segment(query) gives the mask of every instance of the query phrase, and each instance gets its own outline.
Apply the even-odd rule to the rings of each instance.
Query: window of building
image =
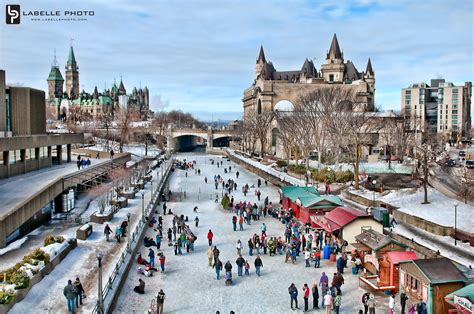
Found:
[[[259,98],[257,108],[257,114],[261,114],[262,112],[262,108],[261,101]]]
[[[329,81],[332,82],[334,81],[334,75],[333,74],[329,74]]]
[[[458,94],[458,89],[453,89],[452,92],[454,94]]]
[[[47,147],[40,147],[40,158],[44,158],[48,157],[47,152],[48,151]]]
[[[407,95],[411,95],[411,90],[406,90],[405,93]]]
[[[35,148],[27,148],[25,151],[25,160],[31,160],[36,159]]]
[[[410,95],[406,95],[406,100],[411,100],[411,96]]]
[[[452,114],[455,115],[459,114],[458,113],[458,110],[452,110]]]
[[[10,151],[9,156],[9,163],[11,164],[15,164],[19,162],[21,162],[21,154],[20,150],[13,150],[15,151]]]
[[[11,110],[10,99],[10,95],[8,92],[6,95],[6,112],[5,110],[6,118],[6,130],[7,132],[12,131],[11,126]]]
[[[405,103],[406,105],[410,105],[410,100],[406,100]]]

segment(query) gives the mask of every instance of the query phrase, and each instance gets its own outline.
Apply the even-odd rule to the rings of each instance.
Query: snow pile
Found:
[[[3,255],[8,252],[19,248],[25,243],[28,238],[27,236],[24,237],[15,241],[11,243],[6,247],[2,249],[0,249],[0,256]]]
[[[396,192],[393,192],[380,198],[385,202],[400,208],[399,211],[422,218],[440,225],[447,226],[454,226],[455,208],[454,204],[457,202],[457,228],[469,232],[474,232],[474,207],[457,201],[447,197],[438,191],[432,188],[428,188],[428,198],[429,204],[422,204],[424,195],[423,188],[417,190],[409,189],[402,189]]]
[[[54,243],[44,247],[41,247],[40,249],[49,255],[51,260],[58,254],[62,251],[68,246],[68,242],[71,240],[73,240],[73,238],[66,236],[64,236],[64,241],[61,243]]]
[[[90,225],[87,223],[83,225],[80,229],[82,231],[86,231],[89,227]]]

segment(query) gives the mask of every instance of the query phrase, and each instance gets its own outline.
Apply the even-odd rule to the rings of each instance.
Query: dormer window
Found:
[[[329,80],[330,82],[334,82],[334,74],[329,74]]]

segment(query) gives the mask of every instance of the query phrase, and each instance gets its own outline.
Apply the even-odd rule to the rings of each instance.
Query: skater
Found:
[[[122,232],[122,228],[121,230],[120,226],[117,226],[115,232],[115,236],[118,243],[120,243]]]
[[[213,251],[214,263],[219,257],[220,251],[218,250],[216,246],[215,245]]]
[[[318,290],[317,283],[315,282],[312,287],[313,305],[313,309],[319,309],[319,294]]]
[[[375,314],[375,309],[376,305],[375,296],[371,294],[370,294],[368,302],[368,306],[369,314]]]
[[[242,231],[244,230],[243,227],[244,220],[243,215],[240,215],[239,218],[239,230]]]
[[[243,259],[241,255],[240,254],[236,261],[238,272],[238,276],[242,276],[244,264],[245,264],[245,260]]]
[[[307,248],[304,253],[305,263],[306,263],[305,267],[310,267],[310,258],[311,254],[308,248]]]
[[[213,234],[210,228],[209,231],[207,235],[207,239],[208,239],[209,246],[213,246],[212,245]]]
[[[109,237],[112,232],[112,231],[109,225],[107,223],[106,226],[104,228],[104,233],[106,237],[106,241],[109,241]]]
[[[288,291],[290,295],[290,306],[293,311],[294,307],[293,309],[293,303],[295,303],[295,308],[298,309],[298,301],[297,299],[298,295],[298,291],[294,283],[292,283],[288,289]]]
[[[249,251],[249,255],[252,256],[253,256],[253,252],[254,246],[252,239],[249,239],[248,243]]]
[[[402,291],[402,293],[400,295],[401,314],[405,314],[406,300],[407,302],[408,298],[404,291]]]
[[[395,302],[395,293],[391,295],[390,295],[389,299],[388,310],[388,314],[394,314]]]
[[[68,280],[68,282],[66,286],[64,288],[63,293],[67,300],[68,310],[70,312],[74,313],[74,302],[76,298],[76,295],[74,285],[73,285],[71,280]]]
[[[236,231],[237,225],[237,217],[234,215],[232,218],[233,231]]]
[[[145,282],[141,279],[139,279],[139,285],[134,287],[134,292],[136,292],[140,294],[144,294],[145,290]]]
[[[243,247],[240,238],[237,242],[236,246],[237,252],[237,253],[240,257],[242,251],[242,247]]]
[[[198,227],[199,221],[199,219],[197,215],[194,220],[195,222],[195,227]]]
[[[368,305],[370,297],[370,294],[367,292],[363,294],[362,299],[361,301],[364,307],[364,314],[367,314],[368,312]]]
[[[74,284],[76,295],[75,301],[76,307],[76,309],[79,305],[83,305],[83,296],[85,291],[84,290],[82,284],[79,279],[78,276],[73,284]]]
[[[156,299],[157,309],[157,314],[163,314],[164,306],[165,294],[161,288],[157,295],[157,301]]]
[[[245,266],[245,275],[249,276],[250,275],[249,271],[250,267],[250,265],[247,259],[245,262],[244,268]]]
[[[308,305],[310,290],[306,282],[303,287],[304,301],[304,312],[307,312],[308,310],[309,305]]]
[[[334,299],[334,305],[336,313],[337,314],[339,314],[340,308],[342,301],[341,293],[337,291],[336,293],[336,297]]]
[[[237,171],[236,173],[236,177],[238,180],[239,176],[239,171]]]
[[[338,269],[336,270],[342,274],[343,273],[344,265],[344,261],[342,256],[340,256],[337,260],[336,264],[337,268]]]
[[[260,268],[264,267],[263,266],[263,263],[259,255],[257,255],[257,256],[254,263],[256,270],[256,274],[257,274],[259,278],[260,276]]]
[[[164,254],[162,253],[161,252],[159,256],[160,267],[162,272],[164,273],[165,269],[165,261],[166,259]]]
[[[217,258],[213,266],[215,269],[216,275],[216,279],[219,280],[220,278],[220,273],[223,267],[222,264],[222,262]]]
[[[168,240],[168,242],[171,242],[172,240],[172,230],[170,227],[167,232]]]
[[[158,233],[156,236],[156,242],[157,250],[160,250],[161,248],[161,244],[162,238],[160,234]]]
[[[149,265],[150,263],[151,267],[154,267],[155,252],[151,249],[153,248],[149,248],[149,252],[148,255],[150,259]]]
[[[333,301],[333,298],[330,291],[328,289],[328,291],[324,297],[323,300],[326,311],[326,314],[331,314],[331,309]]]
[[[207,254],[208,258],[208,264],[211,268],[212,267],[212,263],[214,255],[214,253],[212,247],[209,247]]]
[[[193,210],[193,212],[197,213],[197,211],[198,207],[196,205]]]
[[[262,235],[266,235],[266,231],[267,227],[266,227],[265,223],[262,223],[261,227],[261,231]]]

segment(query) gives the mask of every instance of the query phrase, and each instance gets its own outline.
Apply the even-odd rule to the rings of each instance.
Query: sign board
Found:
[[[469,312],[467,313],[472,313],[474,309],[474,305],[468,298],[455,295],[454,296],[454,304],[457,309],[463,310],[467,310]]]

